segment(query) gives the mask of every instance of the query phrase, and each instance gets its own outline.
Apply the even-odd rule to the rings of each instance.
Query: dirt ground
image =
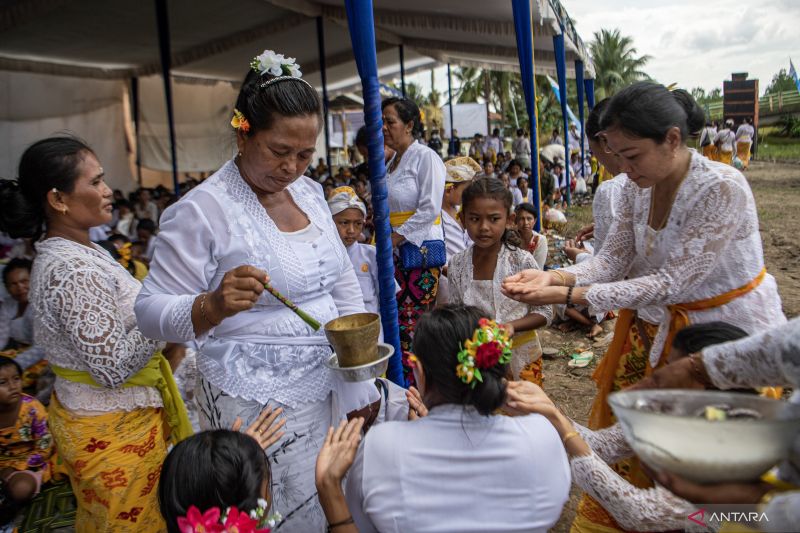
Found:
[[[753,161],[745,174],[754,193],[760,220],[760,231],[763,243],[767,269],[777,280],[785,314],[789,317],[800,315],[800,220],[800,164],[765,163]],[[554,348],[559,351],[558,355],[544,358],[544,389],[557,405],[561,407],[568,416],[580,423],[586,423],[596,390],[591,375],[604,352],[613,331],[613,321],[604,323],[604,333],[599,336],[600,340],[593,342],[586,338],[583,332],[575,331],[563,334],[553,327],[541,333],[542,346]],[[591,219],[591,206],[573,208],[569,210],[569,224],[565,232],[566,236],[573,236],[578,229]],[[573,486],[570,499],[559,522],[551,531],[560,533],[568,531],[576,510],[580,492]],[[584,369],[568,368],[569,354],[590,349],[596,354],[593,362]]]

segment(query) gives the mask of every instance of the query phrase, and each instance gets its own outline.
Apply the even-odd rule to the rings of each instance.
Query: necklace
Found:
[[[654,186],[651,191],[650,205],[649,210],[645,236],[646,244],[646,255],[649,256],[652,254],[658,232],[664,228],[668,222],[673,206],[675,200],[682,184],[688,175],[691,167],[691,157],[688,166],[672,192],[667,203],[667,208],[657,224],[654,223],[653,216],[655,204],[656,191]]]

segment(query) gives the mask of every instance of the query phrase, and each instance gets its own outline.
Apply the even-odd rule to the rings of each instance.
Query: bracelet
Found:
[[[574,288],[573,286],[569,286],[567,291],[566,300],[566,307],[569,308],[575,307],[572,301],[572,295]]]
[[[572,432],[568,432],[563,438],[562,441],[565,445],[567,441],[579,435],[580,434],[576,431],[570,431]]]
[[[205,306],[206,300],[208,293],[204,293],[201,295],[200,306],[200,312],[203,319],[209,324],[213,327],[219,326],[220,322],[213,322],[208,316],[205,311]]]
[[[354,523],[354,520],[351,516],[346,519],[332,524],[328,524],[327,529],[328,532],[331,532],[332,530],[341,526],[349,525]]]
[[[561,283],[562,286],[566,286],[567,284],[566,278],[563,273],[562,273],[558,270],[553,270],[552,272],[558,276],[560,277]]]

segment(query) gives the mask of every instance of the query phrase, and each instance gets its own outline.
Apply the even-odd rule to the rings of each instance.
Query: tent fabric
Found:
[[[221,0],[170,0],[169,8],[173,72],[178,75],[234,81],[241,80],[255,49],[271,48],[296,58],[312,84],[319,84],[315,16],[326,18],[325,33],[326,63],[329,69],[343,64],[351,75],[355,70],[343,0],[298,1],[282,0],[238,0],[232,3]],[[83,0],[79,2],[52,0],[32,0],[0,6],[0,25],[3,29],[3,40],[0,44],[0,69],[50,74],[102,78],[145,77],[159,72],[155,9],[153,3],[134,0]],[[406,0],[401,11],[394,0],[378,0],[375,4],[374,17],[378,54],[402,43],[410,60],[412,52],[455,64],[476,61],[500,69],[514,68],[515,37],[510,3],[502,2],[487,10],[484,0]],[[538,70],[553,72],[555,63],[548,37],[559,32],[559,17],[566,17],[565,43],[568,60],[583,59],[589,72],[594,72],[591,62],[565,11],[556,0],[532,0]],[[483,43],[484,58],[470,57],[481,50],[475,43]],[[19,4],[32,4],[23,9]]]
[[[5,72],[0,71],[0,137],[0,178],[16,178],[19,159],[29,145],[45,137],[62,134],[73,134],[87,142],[95,151],[106,172],[106,180],[110,187],[128,191],[136,187],[131,170],[128,146],[125,134],[125,109],[123,98],[125,87],[122,81],[101,81]]]

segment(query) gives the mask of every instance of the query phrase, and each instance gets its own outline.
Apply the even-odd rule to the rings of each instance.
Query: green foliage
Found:
[[[796,138],[800,138],[800,117],[789,114],[784,114],[780,119],[778,123],[779,129],[779,135],[786,137]]]
[[[793,91],[797,89],[793,79],[789,75],[785,69],[782,69],[774,75],[764,94],[775,94],[786,91]]]
[[[595,84],[597,100],[611,96],[624,87],[636,81],[650,79],[649,75],[642,70],[651,58],[647,55],[639,56],[631,37],[621,35],[618,29],[610,31],[604,29],[594,33],[594,39],[590,44],[590,50],[597,74]]]

